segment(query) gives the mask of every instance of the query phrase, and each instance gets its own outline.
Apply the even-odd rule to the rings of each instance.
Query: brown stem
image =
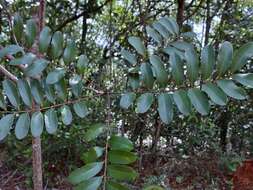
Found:
[[[18,78],[7,70],[4,66],[0,65],[0,72],[2,73],[7,77],[12,80],[16,82],[17,80],[18,82]]]
[[[37,137],[32,139],[32,149],[33,167],[33,180],[34,190],[43,190],[43,185],[42,168],[42,163],[41,146],[41,138],[39,137]]]
[[[157,145],[159,141],[161,128],[162,124],[161,126],[161,121],[159,120],[158,113],[157,115],[155,125],[156,128],[155,131],[152,144],[151,150],[152,154],[156,155],[155,154],[157,149]]]
[[[212,18],[210,14],[210,2],[211,1],[207,0],[206,5],[207,3],[206,10],[207,8],[206,12],[207,10],[206,15],[206,21],[205,34],[205,38],[204,45],[207,45],[209,41],[209,34],[211,26]]]
[[[40,137],[35,137],[32,139],[32,143],[33,169],[33,180],[34,190],[43,190],[43,181],[42,164],[41,139]],[[39,27],[39,31],[41,31],[44,25],[44,18],[45,14],[46,2],[45,0],[40,0],[38,17],[39,17],[38,21],[39,21],[38,25]],[[36,108],[40,107],[37,105],[32,106]]]
[[[184,15],[185,1],[183,0],[178,0],[177,16],[177,22],[180,28],[181,28],[184,20]]]

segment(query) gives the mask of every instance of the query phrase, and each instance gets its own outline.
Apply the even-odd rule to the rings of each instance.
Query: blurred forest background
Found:
[[[134,143],[135,150],[138,155],[138,160],[134,166],[139,173],[138,179],[129,185],[131,189],[141,189],[149,185],[156,184],[168,189],[230,189],[232,182],[232,174],[243,160],[252,159],[253,153],[253,91],[248,90],[249,98],[242,101],[230,100],[227,106],[214,106],[208,116],[202,117],[198,113],[188,116],[184,116],[179,113],[174,115],[174,121],[167,125],[162,123],[155,108],[144,114],[136,114],[133,107],[126,111],[119,107],[119,94],[124,91],[127,81],[124,72],[127,67],[120,54],[121,47],[129,46],[127,40],[129,36],[137,36],[146,39],[145,26],[164,16],[175,17],[182,31],[197,34],[191,40],[198,50],[211,43],[217,50],[221,42],[230,41],[236,48],[253,39],[253,1],[249,0],[114,0],[112,8],[112,19],[110,20],[110,0],[51,0],[46,3],[45,23],[54,31],[61,30],[65,35],[74,39],[78,48],[78,54],[86,54],[90,61],[85,81],[85,85],[104,92],[109,85],[113,92],[111,109],[112,115],[112,122],[122,134],[126,134]],[[60,125],[57,133],[53,136],[45,133],[42,136],[42,147],[44,183],[47,188],[66,189],[72,189],[66,179],[70,172],[83,164],[83,154],[91,145],[85,141],[83,127],[95,122],[106,122],[106,99],[99,96],[94,96],[89,99],[88,105],[93,108],[88,117],[81,120],[77,118],[71,126]],[[31,137],[18,141],[12,133],[7,138],[0,142],[0,189],[4,190],[25,189],[32,189],[31,144]],[[25,20],[37,14],[38,1],[32,0],[0,0],[0,45],[5,46],[10,40],[9,16],[18,11]],[[106,65],[110,58],[109,49],[113,58],[113,82],[108,78]],[[109,25],[112,25],[112,45],[109,44]],[[253,66],[247,68],[249,72],[253,72]],[[0,81],[5,77],[0,74]],[[49,67],[55,67],[52,63]]]

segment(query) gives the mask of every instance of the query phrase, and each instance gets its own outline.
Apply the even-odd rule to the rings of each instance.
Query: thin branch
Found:
[[[190,8],[193,4],[195,1],[196,0],[192,0],[186,7],[186,10]]]
[[[86,100],[90,98],[93,98],[95,96],[101,96],[106,94],[98,94],[96,95],[91,96],[93,97],[89,96],[83,96],[80,98],[74,100],[70,100],[62,103],[52,105],[52,106],[43,107],[37,108],[33,108],[25,110],[13,111],[0,111],[1,114],[6,114],[11,113],[15,114],[28,113],[32,113],[36,111],[45,111],[49,109],[52,109],[61,107],[65,105],[75,104],[76,103]]]
[[[4,66],[0,65],[0,72],[2,73],[7,77],[13,81],[16,82],[18,81],[18,78],[6,69]]]
[[[88,15],[92,13],[95,13],[101,10],[105,5],[111,1],[113,0],[106,0],[102,5],[96,8],[89,11],[85,10],[82,12],[73,16],[70,18],[66,20],[61,24],[57,27],[56,26],[56,31],[60,30],[66,26],[68,24],[76,20],[77,20],[85,15],[87,15],[86,19],[87,17],[88,19]]]

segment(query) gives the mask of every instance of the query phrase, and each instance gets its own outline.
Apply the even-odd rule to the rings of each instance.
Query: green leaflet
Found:
[[[7,55],[14,55],[18,53],[20,53],[24,54],[24,52],[23,48],[17,45],[9,45],[5,47],[0,50],[0,59],[6,56]]]
[[[3,97],[2,92],[0,92],[0,108],[4,109],[5,111],[6,109],[6,102],[4,96]]]
[[[152,93],[144,93],[146,94],[142,94],[137,100],[137,105],[136,112],[139,113],[144,113],[148,111],[148,110],[151,106],[153,102],[154,98]]]
[[[82,91],[82,85],[83,87],[82,83],[82,79],[80,75],[75,74],[74,76],[69,79],[69,83],[71,87],[73,94],[77,97],[79,97],[81,95]]]
[[[88,113],[88,109],[85,103],[86,102],[78,102],[74,104],[73,107],[75,112],[79,117],[83,118],[87,116],[89,112]]]
[[[58,127],[58,119],[56,111],[54,109],[50,109],[46,111],[44,117],[45,125],[46,129],[49,134],[54,134],[56,131]]]
[[[104,124],[103,124],[97,123],[99,124],[95,124],[89,127],[85,135],[84,136],[85,140],[89,142],[90,141],[94,140],[95,139],[102,133],[103,133],[104,129],[105,129]]]
[[[40,105],[43,103],[43,90],[41,85],[39,81],[35,79],[32,79],[30,84],[31,88],[31,93],[36,103]]]
[[[30,117],[28,113],[24,113],[20,115],[16,123],[15,128],[15,132],[16,138],[20,140],[25,138],[28,134],[30,126]]]
[[[4,116],[3,116],[0,121],[0,141],[1,141],[7,136],[9,132],[11,127],[12,127],[14,119],[14,114],[9,114]]]
[[[23,32],[24,28],[23,24],[23,20],[19,13],[15,13],[13,20],[13,32],[17,40],[18,41],[20,42],[23,36]]]
[[[186,64],[187,70],[187,74],[191,82],[192,83],[193,83],[197,80],[199,72],[199,61],[198,56],[195,50],[193,49],[187,49],[185,53]]]
[[[106,185],[106,189],[109,190],[130,190],[128,188],[124,186],[119,183],[117,183],[113,181],[107,181]]]
[[[152,65],[155,72],[155,75],[156,79],[158,82],[162,87],[166,87],[166,86],[168,82],[168,74],[164,66],[164,64],[159,57],[155,55],[151,55],[150,58],[150,62]]]
[[[101,184],[102,183],[102,179],[104,178],[101,177],[94,177],[88,180],[86,180],[81,183],[76,187],[75,186],[74,190],[97,190]]]
[[[172,53],[174,54],[171,54],[170,59],[170,64],[172,69],[171,73],[173,78],[176,82],[177,85],[181,85],[184,81],[185,80],[183,67],[183,63],[180,57],[180,55],[179,57],[176,53]]]
[[[206,92],[213,102],[219,105],[223,106],[227,104],[228,100],[226,95],[220,88],[213,84],[209,82],[210,83],[203,84],[202,89],[205,93]]]
[[[136,161],[137,157],[134,153],[126,151],[118,150],[110,150],[108,154],[108,161],[109,159],[110,163],[117,164],[130,164]]]
[[[245,44],[236,51],[234,56],[233,59],[231,67],[231,71],[234,72],[239,70],[246,64],[248,59],[252,57],[253,57],[253,42],[249,42]]]
[[[91,179],[93,177],[100,172],[103,166],[103,162],[92,162],[94,163],[90,163],[78,169],[77,169],[70,174],[68,178],[69,182],[74,185],[78,184],[83,181]]]
[[[161,44],[162,40],[162,38],[159,33],[155,31],[152,27],[148,26],[146,26],[146,30],[148,35],[155,41],[159,44]]]
[[[70,125],[72,122],[73,118],[72,113],[69,107],[70,106],[65,105],[63,106],[62,106],[61,110],[61,114],[62,122],[66,125]]]
[[[56,91],[57,95],[60,99],[64,101],[66,99],[67,95],[67,88],[66,83],[63,77],[61,80],[54,84],[54,87]]]
[[[46,84],[46,82],[44,79],[43,84],[43,85],[45,92],[46,97],[49,102],[54,103],[55,103],[55,98],[56,100],[55,96],[54,85],[50,85]]]
[[[249,42],[245,44],[236,51],[234,56],[233,59],[231,67],[231,71],[234,72],[239,70],[245,65],[246,65],[248,59],[252,57],[253,57],[253,42]]]
[[[39,40],[39,51],[42,53],[47,52],[49,45],[50,45],[51,37],[52,33],[51,35],[51,29],[49,27],[45,26],[40,33]]]
[[[159,32],[159,33],[165,40],[169,39],[171,35],[170,34],[166,28],[167,27],[164,27],[161,23],[157,22],[154,22],[152,25],[155,30]]]
[[[129,51],[124,49],[125,48],[122,48],[121,53],[121,54],[123,57],[125,59],[130,63],[133,65],[135,65],[137,62],[137,60],[134,54],[130,53]]]
[[[37,32],[36,21],[34,19],[30,19],[26,22],[25,35],[26,43],[29,48],[32,46],[35,40]]]
[[[75,59],[77,51],[76,48],[74,40],[69,40],[67,43],[66,47],[63,54],[63,59],[65,63],[65,64],[69,64],[70,63]]]
[[[40,58],[41,59],[36,59],[33,63],[26,68],[25,69],[25,74],[30,77],[34,77],[41,74],[46,68],[48,64],[48,61],[44,59]]]
[[[203,115],[207,115],[209,113],[210,109],[210,107],[207,96],[199,89],[195,88],[193,88],[188,90],[188,95],[191,101],[191,102],[195,108],[199,113]]]
[[[166,29],[169,34],[173,35],[174,33],[173,29],[171,24],[167,18],[163,17],[164,18],[160,18],[158,22],[160,23],[158,24],[160,24]]]
[[[194,46],[193,45],[189,43],[184,41],[178,41],[180,40],[172,42],[169,44],[169,45],[181,51],[187,51],[188,49],[192,49],[193,52]]]
[[[82,155],[82,159],[86,164],[89,163],[96,161],[96,159],[97,159],[102,156],[104,152],[104,148],[96,146],[97,147],[94,147],[90,149],[88,149],[90,150]]]
[[[153,74],[151,67],[152,66],[148,63],[142,63],[140,67],[141,74],[141,78],[145,86],[151,89],[152,88],[153,88],[154,79]]]
[[[89,61],[86,55],[80,55],[77,63],[77,69],[79,73],[83,73],[85,68],[88,66],[89,62]]]
[[[189,115],[192,111],[192,108],[191,103],[186,91],[182,90],[177,90],[179,91],[174,92],[173,97],[174,101],[178,108],[181,113],[185,115]]]
[[[19,108],[20,104],[20,99],[17,88],[14,82],[11,81],[7,79],[3,81],[3,89],[8,98],[10,102],[14,107]]]
[[[178,35],[179,33],[179,27],[175,19],[174,18],[164,17],[160,19],[159,18],[159,22],[165,27],[166,27],[166,28],[171,34]]]
[[[139,37],[136,37],[132,36],[128,38],[128,41],[131,46],[134,47],[137,52],[142,55],[145,56],[146,49],[145,48],[143,43]]]
[[[38,111],[39,112],[36,112],[32,114],[31,123],[31,132],[33,136],[34,137],[38,137],[42,134],[43,130],[44,124],[43,114],[42,113]]]
[[[112,136],[109,140],[109,145],[112,151],[113,150],[122,150],[129,151],[133,150],[134,146],[133,148],[133,143],[128,139],[124,137],[112,135]]]
[[[180,36],[186,39],[191,39],[192,40],[197,39],[197,34],[193,32],[183,32],[185,33],[181,33]]]
[[[163,93],[158,96],[158,109],[159,115],[161,119],[165,124],[169,124],[173,119],[173,105],[169,94]]]
[[[245,90],[237,86],[233,81],[229,80],[221,80],[217,81],[218,86],[229,96],[236,99],[241,100],[247,99],[246,98],[247,94],[246,94]]]
[[[59,31],[58,31],[54,33],[52,37],[51,46],[51,54],[53,59],[59,58],[61,56],[63,49],[63,36],[61,32]]]
[[[17,86],[20,94],[23,101],[28,107],[32,107],[32,96],[31,92],[30,87],[27,81],[23,79],[19,79],[17,83]]]
[[[124,94],[121,96],[120,103],[120,107],[124,109],[128,109],[133,103],[134,99],[135,101],[136,95],[136,94],[132,92]]]
[[[253,88],[253,73],[246,73],[242,74],[237,74],[233,75],[233,79],[245,86],[249,88]]]
[[[26,54],[20,58],[18,58],[14,59],[9,62],[10,65],[20,65],[24,64],[22,65],[28,64],[26,65],[31,65],[36,58],[36,57],[37,56],[32,53],[28,53]]]
[[[129,76],[128,81],[129,86],[134,90],[138,88],[140,85],[140,78],[137,74],[137,76]]]
[[[201,52],[201,69],[202,77],[204,80],[210,78],[211,75],[215,64],[215,52],[213,46],[209,45],[205,46]]]
[[[219,50],[217,61],[217,69],[218,73],[220,76],[226,73],[230,66],[231,66],[233,53],[233,47],[231,43],[226,41],[221,45],[221,46]]]
[[[109,165],[108,168],[108,175],[113,178],[119,180],[126,180],[131,181],[135,180],[138,175],[136,171],[134,171],[131,167],[123,165]]]
[[[46,79],[46,83],[49,84],[54,84],[60,81],[64,76],[66,72],[65,69],[61,68],[57,68],[55,69],[48,74]]]
[[[173,46],[169,46],[167,47],[162,50],[163,52],[171,57],[171,56],[175,56],[173,55],[175,54],[181,58],[179,59],[184,59],[184,52]]]

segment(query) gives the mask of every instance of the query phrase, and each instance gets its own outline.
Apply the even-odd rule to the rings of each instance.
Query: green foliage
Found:
[[[154,100],[154,97],[152,93],[144,93],[146,94],[142,94],[137,100],[137,105],[136,112],[139,113],[144,113],[148,111],[148,110],[151,106]]]
[[[20,140],[26,137],[29,131],[30,125],[30,117],[28,113],[24,113],[20,115],[16,123],[15,128],[15,134],[17,138],[18,139]]]
[[[31,132],[34,137],[37,137],[41,135],[43,131],[44,125],[44,117],[42,113],[40,112],[36,112],[32,114],[31,121]]]
[[[164,123],[168,124],[172,121],[173,117],[173,107],[171,98],[169,94],[163,93],[158,96],[158,109],[159,115],[161,119]]]
[[[40,34],[39,39],[39,51],[42,53],[46,52],[50,44],[51,38],[51,29],[48,27],[44,27]]]
[[[173,118],[173,105],[174,103],[182,114],[187,115],[192,114],[192,105],[201,115],[208,115],[211,109],[211,105],[215,104],[225,106],[228,102],[227,96],[240,100],[246,99],[247,95],[243,87],[251,88],[252,78],[250,73],[239,73],[232,75],[236,70],[238,73],[252,56],[252,42],[248,42],[236,51],[235,55],[233,55],[233,48],[231,42],[224,42],[221,46],[216,59],[214,46],[210,45],[205,46],[201,51],[199,56],[194,46],[187,42],[177,38],[180,34],[178,28],[177,23],[172,19],[164,17],[155,22],[147,27],[147,34],[153,38],[147,42],[147,47],[143,47],[144,42],[138,37],[128,37],[129,44],[140,54],[135,56],[129,51],[121,51],[123,58],[130,62],[130,55],[138,60],[144,60],[144,63],[138,61],[136,66],[129,68],[136,73],[135,77],[140,76],[140,81],[135,80],[134,85],[130,84],[133,90],[145,91],[137,98],[136,105],[136,113],[144,113],[148,111],[153,103],[154,97],[158,96],[158,106],[156,106],[162,121],[167,124],[171,122]],[[130,107],[134,99],[127,95],[121,97],[120,105],[126,109]],[[154,47],[154,42],[158,43],[158,48],[153,48],[149,50],[149,44]],[[163,47],[159,47],[162,43],[158,33],[163,37]],[[133,81],[133,76],[129,74],[129,81]],[[158,95],[148,92],[154,89]],[[238,86],[234,81],[239,82],[243,86]],[[167,87],[171,88],[171,83],[175,86],[167,91]],[[170,99],[170,93],[174,99]],[[127,102],[126,105],[122,104],[123,102]],[[154,85],[156,81],[158,85]],[[149,57],[149,62],[146,58]]]
[[[139,37],[129,37],[128,39],[129,43],[133,46],[138,53],[144,56],[145,54],[145,48],[143,43]]]
[[[35,40],[37,31],[36,22],[34,19],[29,19],[29,21],[28,19],[26,23],[25,34],[25,38],[27,47],[29,47],[30,48],[33,44]]]
[[[137,157],[134,153],[130,152],[133,148],[132,142],[124,137],[115,136],[113,135],[106,143],[105,149],[100,147],[94,147],[84,154],[83,158],[86,164],[86,165],[81,168],[77,169],[71,173],[68,179],[72,184],[77,185],[75,189],[89,189],[89,187],[86,187],[86,184],[92,184],[95,186],[92,186],[94,190],[99,188],[102,184],[102,178],[106,181],[106,187],[109,189],[128,189],[120,183],[115,182],[115,181],[129,180],[133,180],[137,177],[137,173],[128,165],[136,161]],[[102,131],[97,132],[99,128],[104,127],[100,125],[91,126],[86,133],[89,141],[97,138]],[[96,161],[100,159],[108,160],[105,163]],[[106,172],[102,175],[100,174],[103,168]],[[93,178],[100,179],[100,180],[96,180]]]
[[[21,41],[23,35],[23,31],[24,27],[23,24],[23,20],[21,16],[17,13],[14,15],[13,24],[13,31],[15,36],[18,41]]]
[[[171,123],[176,112],[174,104],[183,115],[193,115],[193,108],[202,115],[209,115],[212,103],[224,106],[228,101],[227,96],[241,100],[245,99],[247,95],[243,87],[252,87],[252,73],[231,73],[240,72],[246,64],[248,59],[252,57],[252,41],[246,44],[237,50],[234,56],[232,44],[224,41],[220,49],[216,60],[213,45],[208,45],[199,53],[192,44],[184,40],[186,33],[179,33],[179,27],[174,19],[164,17],[146,27],[146,31],[151,40],[133,36],[128,38],[128,42],[137,54],[132,53],[128,48],[121,50],[121,54],[128,63],[127,73],[128,79],[127,93],[123,94],[120,100],[120,106],[124,109],[130,109],[136,100],[136,112],[141,114],[145,113],[152,108],[158,111],[160,119],[166,124]],[[48,134],[55,134],[60,124],[71,125],[74,120],[73,110],[78,117],[83,118],[87,117],[90,111],[88,107],[87,96],[83,83],[87,70],[90,65],[86,55],[77,56],[77,48],[74,40],[68,40],[64,48],[64,35],[59,31],[54,32],[47,26],[40,32],[38,42],[38,49],[44,56],[36,55],[29,51],[35,42],[37,30],[35,21],[31,19],[26,22],[25,32],[23,36],[23,22],[17,14],[15,19],[13,29],[18,41],[24,42],[25,47],[17,45],[9,45],[0,50],[0,59],[8,55],[13,55],[13,60],[8,64],[25,66],[24,72],[18,80],[16,84],[6,78],[3,83],[3,90],[0,100],[0,108],[8,109],[6,113],[14,113],[4,115],[0,121],[0,141],[8,135],[13,124],[15,124],[15,134],[18,139],[24,139],[28,134],[30,129],[33,137],[41,136],[44,126]],[[138,175],[130,165],[137,160],[136,154],[132,152],[133,148],[132,142],[126,138],[115,135],[111,128],[107,125],[95,123],[86,128],[84,138],[86,142],[93,143],[99,138],[105,135],[104,147],[100,145],[92,147],[83,156],[84,166],[72,172],[68,179],[78,189],[96,190],[103,186],[103,180],[108,189],[128,189],[120,182],[135,180]],[[5,100],[9,100],[13,107],[7,108]],[[71,66],[77,73],[68,73]],[[52,63],[58,64],[62,67],[53,68]],[[153,44],[153,48],[150,52],[148,44]],[[14,117],[19,118],[14,123]],[[160,187],[149,187],[152,189]],[[241,84],[236,85],[235,81]],[[60,112],[60,120],[58,117]]]
[[[0,140],[3,140],[8,134],[13,124],[14,119],[14,115],[12,114],[8,114],[1,118],[0,123],[1,128],[0,129]]]
[[[20,100],[20,99],[17,88],[14,82],[11,81],[7,79],[4,81],[3,82],[3,90],[4,90],[6,95],[11,103],[11,104],[17,108],[19,108]]]
[[[132,105],[134,100],[135,100],[136,96],[136,94],[134,93],[125,93],[127,94],[123,94],[121,97],[120,101],[120,105],[123,109],[127,109]]]

